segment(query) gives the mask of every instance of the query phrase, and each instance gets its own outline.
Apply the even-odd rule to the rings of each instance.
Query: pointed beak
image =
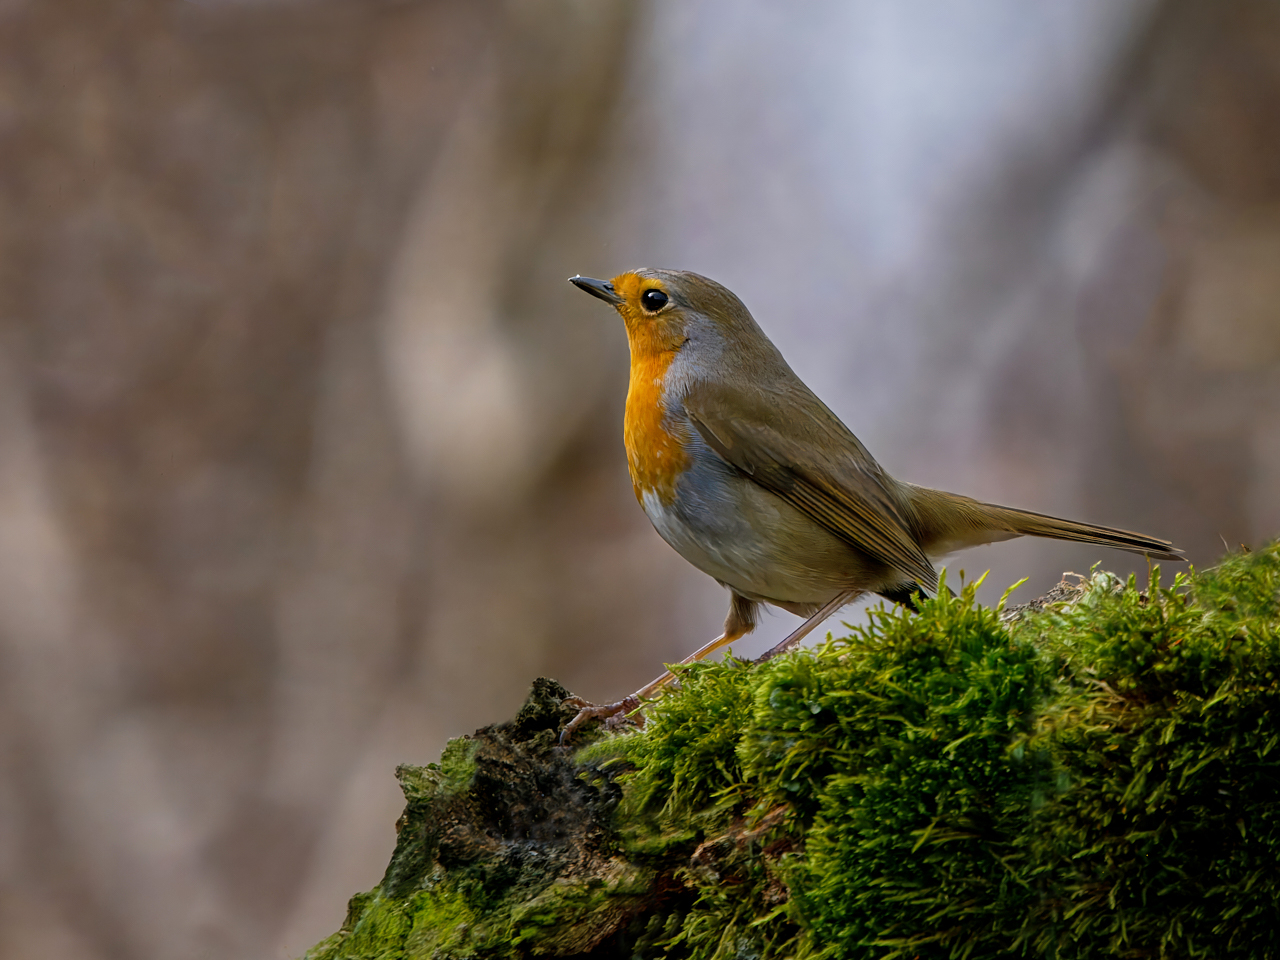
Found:
[[[604,281],[575,275],[568,280],[580,289],[612,305],[616,306],[623,302],[621,297],[616,293],[611,283]]]

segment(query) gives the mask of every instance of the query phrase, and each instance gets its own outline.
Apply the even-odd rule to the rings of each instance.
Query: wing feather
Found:
[[[752,405],[731,402],[714,387],[692,391],[685,399],[685,409],[692,425],[710,448],[736,469],[860,551],[931,590],[936,589],[937,575],[909,528],[885,474],[851,433],[814,397],[818,409],[810,412],[805,427],[785,434],[767,413],[751,416]],[[849,436],[834,435],[833,423]],[[823,447],[837,446],[835,455],[825,451]]]

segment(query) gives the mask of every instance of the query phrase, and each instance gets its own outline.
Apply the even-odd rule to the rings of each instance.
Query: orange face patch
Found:
[[[624,422],[624,443],[635,494],[642,504],[644,493],[655,493],[663,504],[669,504],[674,497],[676,480],[689,464],[684,448],[685,438],[672,430],[662,400],[666,374],[680,345],[684,342],[683,325],[672,310],[655,316],[647,313],[639,306],[639,297],[650,288],[662,288],[660,281],[625,272],[612,280],[613,288],[625,301],[617,307],[626,324],[631,356],[629,387]]]

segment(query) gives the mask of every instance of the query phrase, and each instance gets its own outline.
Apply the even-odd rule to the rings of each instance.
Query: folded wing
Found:
[[[787,398],[787,407],[794,415],[798,399],[802,406],[814,405],[811,417],[784,426],[769,415],[769,404],[758,397],[745,397],[722,386],[697,387],[685,398],[685,409],[692,425],[712,450],[748,478],[780,498],[853,547],[932,592],[938,587],[936,573],[908,526],[891,481],[860,444],[813,395]],[[842,435],[831,435],[838,428]]]

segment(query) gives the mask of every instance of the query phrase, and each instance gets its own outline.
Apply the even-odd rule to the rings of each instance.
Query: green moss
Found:
[[[637,770],[627,778],[624,805],[634,855],[651,853],[655,836],[696,845],[742,821],[744,834],[780,810],[786,819],[753,839],[757,850],[727,888],[721,871],[689,872],[699,896],[670,947],[681,946],[691,958],[740,954],[848,956],[860,948],[907,946],[914,957],[995,938],[1021,921],[1033,893],[1010,879],[1010,862],[1025,855],[1018,844],[1036,802],[1053,783],[1047,755],[1028,744],[1036,704],[1048,691],[1048,665],[1032,645],[1014,640],[993,611],[976,605],[972,585],[959,596],[926,604],[918,616],[881,609],[848,636],[808,653],[780,658],[750,669],[736,663],[699,665],[682,671],[683,692],[654,706],[646,731],[592,748],[592,755],[618,749]]]
[[[776,799],[791,791],[804,793],[806,856],[789,871],[796,911],[807,923],[806,943],[819,955],[841,956],[875,945],[879,955],[948,956],[955,950],[990,952],[1019,924],[1034,894],[1017,877],[1026,855],[1021,843],[1035,804],[1052,780],[1047,755],[1028,743],[1035,707],[1047,695],[1047,671],[1035,648],[1012,637],[992,610],[975,605],[972,586],[955,599],[944,596],[913,617],[900,612],[877,614],[869,624],[821,651],[816,662],[828,669],[782,670],[772,689],[759,691],[755,730],[743,748],[752,752],[751,768],[772,785]],[[806,749],[782,748],[803,740]]]
[[[451,742],[438,768],[401,770],[407,803],[396,854],[379,889],[354,899],[344,929],[311,952],[318,957],[666,957],[696,960],[930,957],[1272,957],[1280,886],[1280,547],[1273,545],[1162,585],[1157,572],[1143,585],[1098,572],[1057,602],[1010,617],[976,604],[973,585],[923,605],[919,615],[879,608],[845,637],[753,667],[734,660],[680,668],[681,688],[648,708],[645,729],[607,737],[572,755],[555,747],[555,732],[572,713],[559,686],[541,680],[516,721]]]
[[[459,737],[449,740],[439,763],[431,763],[424,767],[402,765],[396,772],[407,800],[428,802],[436,798],[449,798],[470,789],[478,770],[476,759],[481,743],[474,738]]]
[[[453,884],[441,884],[404,898],[387,897],[380,889],[354,897],[349,907],[348,922],[340,933],[323,942],[306,955],[309,960],[333,960],[340,957],[358,957],[373,960],[414,958],[458,958],[472,956],[477,944],[493,938],[473,909],[468,897]],[[510,939],[508,928],[497,931],[497,938],[505,942]]]
[[[1059,698],[1043,718],[1044,736],[1069,786],[1036,816],[1033,835],[1041,900],[1024,936],[1036,948],[1053,948],[1060,957],[1154,954],[1180,957],[1271,956],[1276,952],[1273,930],[1280,903],[1280,685],[1280,623],[1280,551],[1274,546],[1260,553],[1235,555],[1213,570],[1162,589],[1154,575],[1144,591],[1096,576],[1080,605],[1031,618],[1026,629],[1060,664]]]
[[[513,909],[513,945],[529,944],[541,952],[557,955],[575,955],[585,952],[617,928],[621,919],[635,913],[642,903],[650,899],[656,872],[617,860],[604,873],[584,879],[561,877],[536,896]]]

